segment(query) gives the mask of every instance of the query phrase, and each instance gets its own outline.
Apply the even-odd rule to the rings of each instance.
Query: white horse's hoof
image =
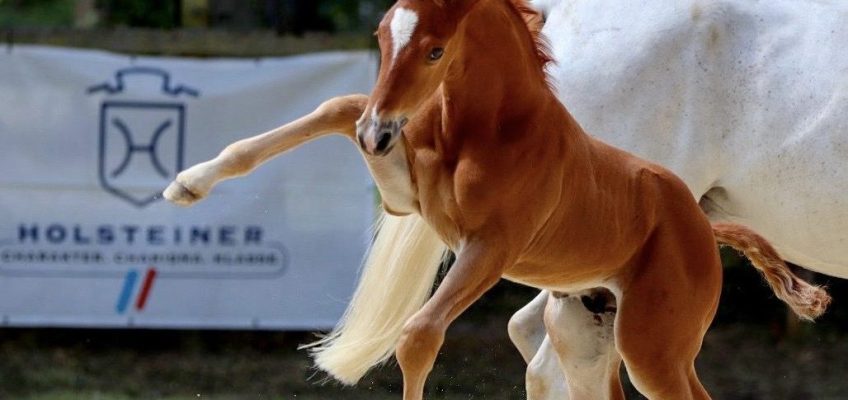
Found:
[[[163,191],[163,196],[172,203],[182,206],[190,206],[203,198],[203,196],[197,194],[181,183],[175,180]]]

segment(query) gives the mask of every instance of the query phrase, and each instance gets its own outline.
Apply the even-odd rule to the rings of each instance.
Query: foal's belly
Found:
[[[615,271],[610,271],[595,267],[571,267],[563,265],[550,266],[528,263],[520,263],[508,269],[502,277],[507,280],[540,289],[562,292],[572,292],[601,287],[608,287],[615,275]]]

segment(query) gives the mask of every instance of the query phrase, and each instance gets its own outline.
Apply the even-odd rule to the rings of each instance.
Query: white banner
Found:
[[[271,129],[307,113],[331,96],[369,91],[376,75],[376,60],[367,52],[328,53],[276,59],[246,60],[205,60],[119,56],[101,52],[22,46],[0,52],[0,315],[4,326],[63,326],[208,328],[309,329],[331,327],[341,315],[352,291],[374,212],[373,184],[356,148],[343,138],[322,139],[270,162],[249,176],[220,184],[208,199],[187,210],[162,201],[159,194],[180,170],[213,157],[230,142]]]

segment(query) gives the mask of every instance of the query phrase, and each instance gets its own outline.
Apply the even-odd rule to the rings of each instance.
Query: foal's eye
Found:
[[[444,49],[440,47],[437,47],[432,49],[428,56],[428,60],[431,62],[434,62],[438,60],[442,57],[444,53]]]

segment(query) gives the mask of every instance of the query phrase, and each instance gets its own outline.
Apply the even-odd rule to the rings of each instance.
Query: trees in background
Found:
[[[95,6],[103,18],[101,22],[110,25],[123,25],[127,26],[172,29],[181,26],[181,0],[97,0]]]
[[[32,27],[69,26],[73,25],[74,15],[74,0],[0,0],[0,28],[6,28],[20,26]]]
[[[367,32],[374,29],[383,12],[394,0],[0,0],[0,28],[43,26],[113,27],[118,26],[171,29],[183,27],[205,27],[231,29],[273,29],[281,34],[300,34],[313,31],[334,32]]]

